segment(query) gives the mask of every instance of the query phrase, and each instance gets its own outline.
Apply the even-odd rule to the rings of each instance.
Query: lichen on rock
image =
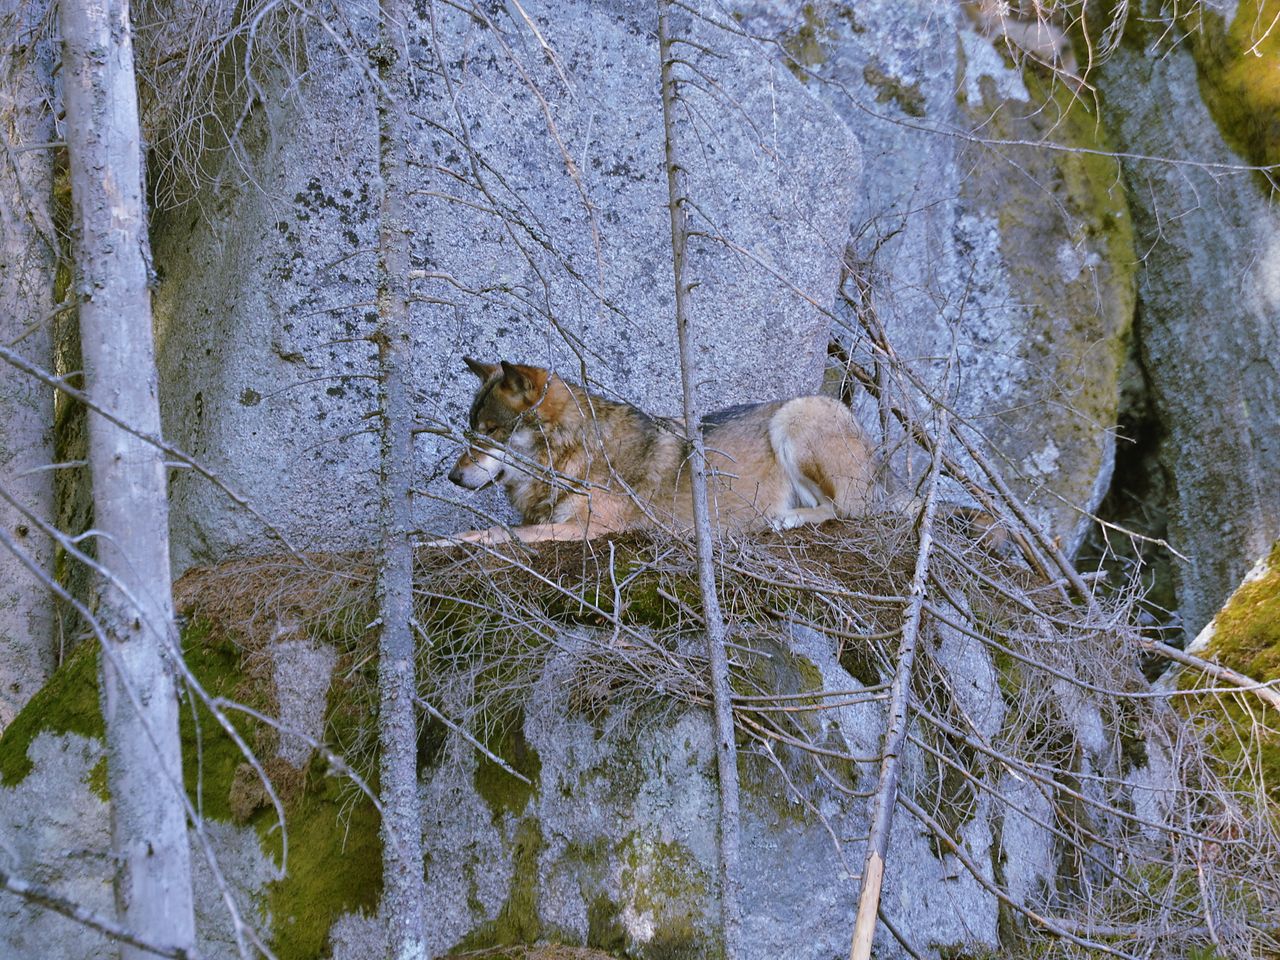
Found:
[[[1264,0],[1243,0],[1224,12],[1206,4],[1184,13],[1182,18],[1199,71],[1201,96],[1226,143],[1249,163],[1263,168],[1280,164],[1280,86],[1275,79],[1275,63],[1280,54],[1280,41],[1274,5]],[[1274,174],[1258,170],[1257,185],[1268,194],[1274,189]]]

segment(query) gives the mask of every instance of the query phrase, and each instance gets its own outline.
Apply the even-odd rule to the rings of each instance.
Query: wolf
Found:
[[[499,482],[522,519],[519,526],[467,531],[439,543],[561,540],[575,540],[639,528],[689,529],[692,525],[691,446],[682,420],[653,416],[629,404],[608,399],[541,367],[508,362],[488,363],[465,357],[466,366],[480,381],[469,412],[470,443],[448,476],[454,484],[475,491]],[[703,418],[710,514],[718,530],[738,533],[791,527],[865,514],[874,502],[879,470],[875,448],[847,406],[834,399],[818,395],[732,407]]]

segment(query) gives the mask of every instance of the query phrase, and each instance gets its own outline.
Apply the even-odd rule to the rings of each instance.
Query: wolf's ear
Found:
[[[500,365],[480,362],[469,356],[464,356],[463,360],[467,367],[482,381],[486,381],[498,371]]]
[[[539,367],[517,364],[512,364],[504,360],[501,364],[503,375],[503,386],[516,394],[528,396],[541,393],[546,385],[548,377],[548,371]]]

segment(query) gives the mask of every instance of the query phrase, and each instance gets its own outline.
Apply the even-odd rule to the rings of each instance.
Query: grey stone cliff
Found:
[[[422,65],[419,101],[410,104],[411,162],[421,184],[410,199],[417,223],[413,241],[418,410],[422,421],[463,428],[473,382],[460,363],[464,354],[547,365],[662,415],[678,413],[678,384],[656,47],[647,9],[620,3],[524,5],[556,53],[549,58],[523,24],[485,22],[446,5],[437,7],[436,34],[425,19],[410,23],[409,55]],[[337,50],[318,41],[312,68],[293,96],[276,89],[248,151],[250,185],[209,189],[198,201],[213,218],[180,211],[161,219],[153,246],[163,280],[156,301],[167,429],[175,441],[205,461],[299,544],[316,549],[369,544],[374,527],[375,444],[367,429],[374,404],[372,325],[377,190],[372,106],[365,75]],[[692,38],[718,48],[718,56],[689,55],[717,77],[715,88],[687,87],[689,184],[698,207],[690,258],[700,283],[693,297],[704,404],[710,407],[814,391],[821,381],[831,304],[858,177],[859,150],[844,125],[761,46],[692,19]],[[173,487],[174,563],[178,567],[270,545],[261,528],[198,478],[179,476]],[[477,524],[444,477],[459,445],[424,433],[417,440],[424,493],[416,499],[419,524],[440,533]],[[435,44],[455,75],[448,87],[434,70]],[[501,514],[506,509],[493,496],[478,505]]]
[[[1122,161],[1143,260],[1138,274],[1141,305],[1136,325],[1140,364],[1162,432],[1155,460],[1168,491],[1168,540],[1188,559],[1174,565],[1178,602],[1188,642],[1205,625],[1258,556],[1280,533],[1280,371],[1275,362],[1280,346],[1280,216],[1246,161],[1228,147],[1200,95],[1197,64],[1186,41],[1171,46],[1149,30],[1121,49],[1101,73],[1106,120],[1131,155]]]

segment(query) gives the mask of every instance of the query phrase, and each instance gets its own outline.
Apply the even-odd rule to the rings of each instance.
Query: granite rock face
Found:
[[[55,269],[58,252],[53,220],[53,161],[48,149],[27,149],[30,144],[54,141],[54,105],[47,92],[54,63],[53,45],[41,38],[39,23],[45,11],[43,4],[0,1],[0,34],[15,46],[0,63],[0,113],[5,119],[4,150],[0,157],[0,342],[47,371],[53,367],[52,309],[55,303]],[[29,514],[48,521],[53,515],[54,491],[53,392],[10,365],[0,361],[0,489],[17,504],[0,499],[0,527],[9,545],[0,542],[0,731],[52,673],[56,656],[53,597],[27,563],[52,577],[54,545]]]
[[[978,31],[962,5],[888,1],[847,5],[749,4],[748,27],[779,37],[807,85],[855,131],[863,146],[864,167],[850,248],[875,310],[899,354],[979,426],[1003,456],[1015,489],[1073,553],[1089,523],[1074,506],[1096,509],[1111,479],[1119,382],[1134,309],[1134,249],[1125,193],[1113,162],[1070,149],[1105,147],[1106,135],[1084,101],[1073,102],[1067,89],[1039,68],[1015,68],[1003,47]],[[856,352],[861,335],[857,315],[845,309],[835,333]],[[954,348],[955,359],[949,382],[943,383],[944,360]],[[1066,149],[1039,148],[1046,140]]]
[[[699,711],[679,711],[659,720],[649,710],[630,716],[618,712],[595,724],[566,709],[562,691],[573,681],[572,640],[569,653],[552,661],[530,699],[523,726],[524,750],[538,758],[538,778],[527,792],[509,780],[505,794],[480,788],[476,755],[468,748],[444,761],[423,789],[424,837],[429,862],[428,897],[442,908],[430,948],[437,953],[481,934],[610,946],[626,957],[716,956],[718,947],[717,820],[719,803],[710,717]],[[743,798],[741,875],[745,957],[797,960],[846,954],[864,849],[854,838],[864,830],[866,804],[843,797],[803,765],[790,768],[791,788],[765,753],[745,749],[740,758]],[[937,855],[919,824],[903,811],[897,812],[884,895],[885,912],[927,957],[952,944],[998,946],[998,904],[951,857]],[[775,669],[827,689],[857,689],[860,685],[837,663],[829,638],[796,627],[789,652],[774,648]],[[883,711],[870,701],[822,713],[829,746],[863,756],[875,752],[883,731]],[[335,926],[336,960],[373,960],[383,955],[375,920],[348,916]],[[985,800],[961,832],[967,847],[980,852],[990,883],[991,804]],[[956,671],[962,676],[981,664],[985,708],[994,675],[975,645],[952,637]],[[1006,852],[1043,883],[1054,875],[1052,843],[1041,845],[1043,860],[1029,860],[1030,844]],[[924,789],[925,772],[917,754],[907,767],[906,790]],[[882,931],[877,940],[877,957],[907,957],[901,946]],[[850,786],[866,790],[873,782],[865,778]],[[999,730],[999,708],[989,718]]]
[[[70,734],[38,736],[27,750],[33,771],[18,785],[0,784],[0,854],[8,871],[61,892],[66,897],[96,912],[111,911],[113,904],[109,870],[100,852],[109,849],[109,808],[105,798],[90,787],[91,773],[106,753],[101,740]],[[0,943],[15,957],[102,958],[116,955],[99,935],[50,911],[34,910],[16,898],[7,897],[0,901]],[[79,855],[63,856],[66,851],[79,851]],[[105,764],[99,768],[105,784]]]
[[[618,3],[522,4],[529,18],[463,13],[447,5],[408,24],[407,53],[418,66],[418,99],[406,105],[410,163],[419,183],[412,194],[416,403],[421,420],[463,427],[474,381],[460,364],[463,354],[549,365],[661,414],[677,414],[680,402],[656,42],[650,8]],[[375,529],[376,441],[367,431],[375,401],[373,331],[378,188],[374,102],[365,73],[317,33],[305,79],[294,88],[282,77],[244,130],[247,183],[237,186],[232,168],[190,206],[162,217],[153,242],[161,283],[156,305],[165,428],[302,546],[332,548],[367,545]],[[682,19],[690,60],[715,84],[687,84],[682,129],[697,238],[689,249],[702,399],[708,407],[814,391],[822,379],[828,319],[859,171],[859,149],[841,121],[779,64],[769,48],[694,19]],[[180,475],[172,486],[175,566],[263,549],[271,537],[202,480]],[[444,478],[459,444],[422,433],[416,443],[421,472],[418,523],[441,532],[477,524]],[[505,515],[495,495],[466,501]],[[433,67],[438,55],[449,65],[449,83]],[[371,31],[371,21],[355,17],[354,30]]]
[[[26,751],[32,770],[19,784],[0,783],[0,860],[8,872],[49,889],[100,916],[114,916],[110,846],[110,810],[106,792],[105,751],[101,738],[87,738],[74,732],[58,733],[39,733]],[[205,841],[192,834],[191,858],[197,922],[197,947],[204,956],[232,958],[239,955],[218,879],[209,867],[208,855],[215,857],[228,894],[247,917],[276,872],[252,830],[210,820],[203,825]],[[49,910],[34,908],[13,896],[0,896],[0,945],[12,960],[111,960],[120,956],[119,949],[99,933]]]
[[[1267,188],[1228,145],[1202,94],[1204,75],[1191,41],[1172,43],[1157,31],[1143,30],[1137,22],[1127,42],[1100,73],[1107,122],[1130,155],[1122,161],[1139,248],[1145,252],[1139,274],[1138,359],[1155,415],[1154,469],[1164,473],[1169,542],[1188,559],[1174,565],[1177,600],[1188,641],[1205,625],[1254,561],[1280,533],[1280,373],[1274,359],[1280,349],[1280,219]]]
[[[482,758],[467,741],[448,734],[426,750],[422,789],[432,955],[494,943],[550,941],[589,944],[630,958],[715,957],[718,925],[715,755],[708,714],[653,702],[588,717],[568,704],[584,649],[599,649],[600,635],[572,631],[564,634],[520,704],[520,723],[489,743],[531,781],[526,785]],[[744,747],[740,760],[744,802],[741,871],[747,957],[798,960],[846,951],[867,814],[865,799],[849,799],[808,763]],[[207,731],[202,784],[206,835],[231,892],[246,917],[261,917],[279,957],[310,956],[319,944],[339,960],[372,960],[386,956],[376,910],[329,913],[342,903],[367,902],[369,890],[347,888],[379,873],[377,845],[366,846],[360,833],[378,828],[318,776],[308,787],[310,801],[288,800],[291,880],[314,896],[278,898],[274,817],[268,809],[250,826],[227,821],[225,795],[238,781]],[[107,849],[109,808],[103,797],[103,750],[100,737],[48,729],[34,732],[20,758],[8,742],[0,753],[0,854],[9,868],[106,913],[110,908],[110,870],[100,851]],[[1000,904],[901,809],[895,819],[883,900],[885,912],[923,956],[937,957],[954,945],[999,948]],[[954,827],[987,884],[997,881],[993,864],[1007,864],[1017,896],[1035,899],[1054,883],[1061,851],[1036,820],[1003,813],[985,796]],[[117,954],[100,937],[52,914],[0,897],[0,941],[18,958],[107,960]],[[994,670],[980,643],[944,630],[936,653],[976,731],[995,738],[1008,719]],[[861,688],[837,659],[831,639],[797,625],[785,649],[768,641],[768,683],[785,694]],[[883,731],[883,706],[867,698],[816,714],[816,742],[861,756],[875,754]],[[258,681],[269,676],[277,699],[333,683],[332,660],[321,645],[298,657],[287,642],[273,647],[271,669],[249,668]],[[203,845],[193,835],[201,951],[212,959],[237,956],[217,885],[206,870]],[[929,808],[939,784],[921,752],[907,753],[901,789]],[[58,717],[80,697],[92,701],[92,662],[73,687],[64,679],[60,700],[43,703],[42,717]],[[1090,747],[1084,710],[1085,771],[1106,769],[1105,750]],[[843,789],[866,791],[875,782],[873,763],[850,777]],[[882,929],[876,956],[908,956]],[[199,742],[189,735],[184,763],[194,768]],[[335,831],[334,850],[316,855],[326,831]]]

